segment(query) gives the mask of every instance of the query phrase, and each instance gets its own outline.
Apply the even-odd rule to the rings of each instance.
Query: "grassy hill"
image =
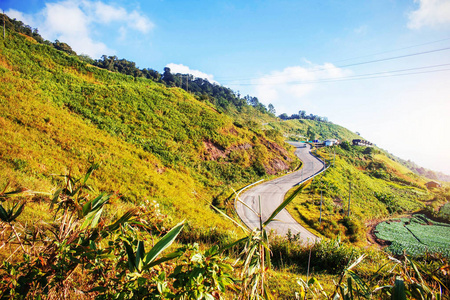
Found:
[[[347,142],[340,146],[326,147],[316,150],[317,154],[325,158],[331,166],[325,173],[314,180],[291,204],[288,208],[292,215],[301,223],[310,228],[318,234],[331,238],[339,235],[344,239],[364,245],[366,241],[366,224],[396,216],[422,211],[428,211],[436,216],[440,207],[447,202],[446,197],[436,197],[442,191],[430,191],[425,188],[425,184],[429,179],[420,176],[386,156],[383,151],[373,147],[351,146]],[[322,222],[319,224],[321,199],[322,197]],[[350,197],[350,216],[348,216],[349,204]]]
[[[7,38],[0,43],[0,123],[2,129],[0,151],[0,188],[10,181],[10,188],[21,187],[41,191],[48,191],[54,189],[56,181],[50,174],[83,173],[92,162],[103,162],[100,170],[93,175],[93,184],[98,190],[120,192],[120,203],[140,204],[146,199],[154,199],[163,205],[166,212],[176,220],[187,218],[199,232],[211,230],[225,231],[231,227],[210,210],[207,203],[215,199],[224,199],[231,193],[231,187],[237,188],[261,177],[289,169],[295,162],[294,156],[290,153],[281,136],[274,131],[264,131],[260,128],[249,128],[244,124],[235,125],[236,121],[224,113],[220,113],[208,102],[201,102],[181,89],[171,88],[144,78],[137,78],[97,68],[48,45],[38,43],[30,37],[8,31]],[[252,114],[251,108],[246,112]]]
[[[60,291],[82,299],[105,298],[137,299],[161,296],[172,297],[171,292],[206,292],[231,299],[236,298],[244,285],[265,272],[264,265],[258,265],[260,247],[250,254],[243,248],[244,259],[236,265],[210,245],[231,243],[241,236],[233,224],[211,209],[211,201],[231,213],[234,204],[227,200],[232,191],[258,179],[282,173],[298,165],[289,145],[284,143],[284,137],[299,137],[310,134],[320,139],[333,138],[349,140],[358,136],[338,125],[308,120],[291,120],[282,122],[249,106],[238,109],[231,107],[225,112],[206,99],[149,79],[121,74],[96,67],[25,35],[8,30],[6,39],[0,39],[0,200],[8,212],[21,210],[20,203],[25,203],[24,210],[13,223],[14,215],[2,212],[0,256],[4,262],[0,267],[0,294],[9,290],[12,299],[25,286],[35,292],[44,291],[48,298],[57,298]],[[421,209],[432,195],[423,188],[424,179],[414,175],[373,148],[334,147],[321,149],[320,154],[330,160],[336,155],[335,166],[308,187],[293,203],[292,210],[302,223],[324,236],[335,237],[342,233],[347,241],[357,244],[362,242],[363,225],[360,221]],[[300,246],[291,236],[288,241],[274,238],[270,245],[273,262],[278,269],[266,274],[270,290],[279,298],[289,298],[302,289],[296,278],[306,274],[310,254],[312,269],[321,270],[327,291],[334,290],[333,276],[357,254],[368,253],[367,264],[361,269],[368,280],[387,259],[381,253],[326,239],[310,248]],[[147,250],[160,247],[161,234],[168,233],[174,241],[177,235],[168,230],[184,218],[185,224],[177,239],[181,248],[163,263],[152,265]],[[88,179],[93,191],[84,186],[76,196],[68,195],[71,188],[60,175],[82,176],[93,162],[101,165]],[[76,206],[75,196],[87,202],[100,191],[116,195],[105,205],[103,214],[86,214],[98,204]],[[345,202],[349,181],[352,181],[352,218],[345,219]],[[323,224],[315,226],[319,212],[319,190],[324,190]],[[7,192],[27,190],[42,192],[12,199]],[[59,210],[49,205],[56,192]],[[232,271],[242,282],[226,279]],[[257,236],[249,235],[248,243],[259,243]],[[240,254],[234,249],[227,253],[234,259]],[[433,262],[428,268],[438,270]],[[444,195],[435,201],[442,204]],[[176,257],[176,262],[165,262]],[[246,269],[245,262],[253,266]],[[22,234],[14,235],[16,229]]]

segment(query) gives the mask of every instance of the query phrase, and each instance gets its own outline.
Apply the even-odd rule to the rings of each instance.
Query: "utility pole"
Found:
[[[321,224],[322,210],[323,195],[322,193],[323,193],[321,190],[321,196],[320,209],[320,213],[319,224]]]
[[[349,192],[348,207],[348,212],[347,216],[350,216],[350,209],[351,193],[351,180],[349,183]]]

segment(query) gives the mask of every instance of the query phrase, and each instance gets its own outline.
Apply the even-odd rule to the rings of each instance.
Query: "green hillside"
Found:
[[[187,218],[200,233],[205,228],[222,231],[229,227],[205,203],[226,198],[231,191],[231,187],[238,188],[263,176],[287,170],[295,163],[294,156],[286,150],[282,137],[274,131],[264,131],[260,128],[249,128],[242,124],[235,125],[232,118],[218,111],[208,102],[201,102],[179,88],[168,88],[164,85],[145,78],[137,78],[97,68],[48,45],[38,43],[30,37],[7,31],[7,39],[0,42],[1,103],[0,120],[2,129],[0,149],[1,170],[0,187],[11,181],[10,187],[21,187],[41,191],[48,191],[55,187],[51,174],[82,173],[93,162],[102,162],[101,168],[94,176],[94,186],[103,191],[119,191],[121,202],[139,204],[145,199],[155,199],[165,207],[166,212],[176,219]]]
[[[310,120],[279,121],[260,104],[254,106],[233,95],[215,99],[214,92],[193,94],[152,77],[128,75],[93,66],[67,49],[68,45],[61,43],[52,44],[7,28],[6,39],[0,38],[0,258],[0,299],[36,298],[57,299],[63,295],[67,299],[234,299],[270,298],[289,299],[313,286],[323,288],[330,296],[334,289],[342,297],[360,293],[359,287],[351,289],[352,278],[355,286],[365,280],[372,290],[367,297],[389,296],[395,287],[380,291],[374,288],[403,276],[408,291],[418,287],[406,281],[405,274],[414,269],[407,264],[398,269],[381,251],[361,248],[365,231],[363,221],[416,211],[425,207],[437,208],[447,200],[448,191],[430,192],[423,187],[425,179],[410,172],[375,148],[351,147],[348,143],[316,151],[335,165],[298,195],[291,206],[291,212],[299,221],[326,238],[312,246],[301,245],[291,235],[287,239],[256,231],[244,235],[235,225],[211,207],[211,202],[232,216],[233,212],[233,191],[262,178],[280,175],[300,165],[291,147],[283,141],[287,138],[309,138],[350,140],[359,136],[338,125]],[[440,282],[448,283],[440,268],[445,262],[429,260],[418,268],[424,273],[426,294],[437,293]],[[362,254],[366,261],[354,269],[362,278],[342,268]],[[345,217],[349,180],[352,184],[351,218]],[[321,190],[324,197],[323,223],[317,225]],[[376,276],[380,266],[386,262],[394,272]],[[219,251],[218,247],[237,241],[242,243]],[[322,281],[322,286],[315,279],[304,285],[312,273]],[[98,164],[98,169],[89,176],[91,167]]]
[[[426,189],[425,184],[429,179],[417,175],[410,170],[386,156],[384,152],[376,148],[359,146],[352,146],[347,141],[338,146],[319,148],[316,153],[326,159],[330,167],[326,172],[316,178],[291,204],[288,208],[292,215],[301,223],[315,231],[317,234],[332,238],[340,235],[343,239],[362,244],[366,244],[366,228],[365,223],[386,219],[390,217],[418,212],[428,211],[432,216],[437,216],[440,207],[449,200],[445,197],[437,197],[442,191],[430,191]],[[321,223],[319,223],[321,198],[322,196],[322,214]],[[349,211],[349,197],[350,199],[350,215]]]
[[[284,133],[284,136],[289,140],[309,140],[320,139],[318,140],[334,139],[351,141],[353,139],[361,138],[360,136],[339,125],[327,122],[303,119],[295,119],[291,120],[288,120],[276,122],[271,122],[266,125]]]

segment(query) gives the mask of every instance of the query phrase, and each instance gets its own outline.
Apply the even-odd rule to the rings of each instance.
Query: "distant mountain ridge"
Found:
[[[427,178],[441,181],[450,182],[450,175],[448,175],[442,172],[430,170],[431,169],[424,168],[418,165],[414,162],[410,160],[405,160],[395,156],[395,155],[390,154],[392,159],[397,161],[415,173],[422,176],[427,177]]]

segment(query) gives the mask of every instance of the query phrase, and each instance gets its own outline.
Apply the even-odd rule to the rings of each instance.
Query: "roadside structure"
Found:
[[[436,188],[440,188],[441,186],[441,184],[435,181],[431,181],[425,184],[428,189]]]
[[[352,144],[355,146],[364,146],[371,147],[374,145],[370,142],[365,140],[359,139],[353,139]]]
[[[324,141],[324,146],[331,146],[336,145],[338,144],[338,140],[336,139],[328,139]]]

